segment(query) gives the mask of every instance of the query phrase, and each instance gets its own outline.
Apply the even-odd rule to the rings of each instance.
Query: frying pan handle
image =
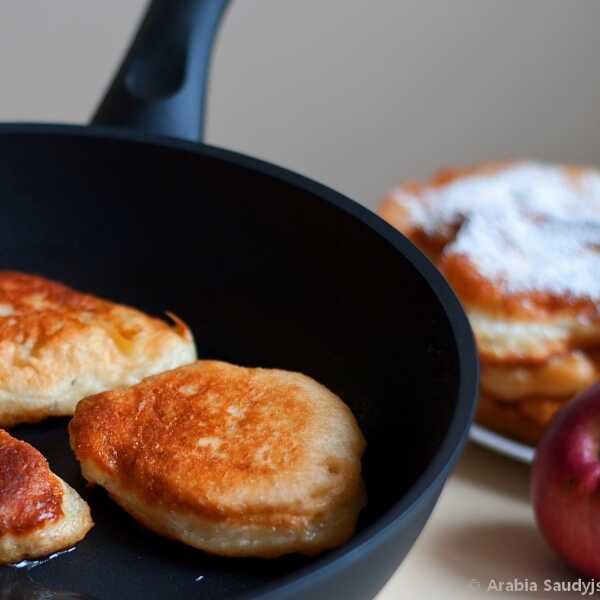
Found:
[[[203,136],[207,78],[213,41],[228,0],[151,0],[137,34],[114,79],[93,118],[91,123],[125,127],[200,142]]]

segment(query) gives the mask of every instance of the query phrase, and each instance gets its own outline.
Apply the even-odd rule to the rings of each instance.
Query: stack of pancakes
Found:
[[[481,394],[477,417],[478,422],[521,441],[535,445],[552,416],[577,393],[600,379],[600,173],[592,169],[523,162],[479,166],[468,169],[442,171],[427,183],[406,183],[394,189],[384,200],[379,213],[425,252],[442,272],[461,299],[475,333],[481,360]]]

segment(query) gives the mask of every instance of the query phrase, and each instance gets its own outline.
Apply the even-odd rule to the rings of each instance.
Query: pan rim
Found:
[[[108,126],[16,122],[0,124],[0,135],[65,135],[110,140],[120,140],[206,156],[224,161],[235,166],[256,171],[298,188],[331,204],[361,222],[381,237],[408,260],[417,273],[426,281],[446,316],[455,341],[459,376],[456,408],[445,436],[427,467],[408,490],[380,517],[340,548],[330,551],[299,570],[237,597],[270,600],[281,597],[282,592],[308,593],[318,579],[328,578],[356,563],[389,538],[419,505],[422,499],[442,488],[444,481],[460,456],[468,438],[469,430],[474,416],[479,385],[479,368],[474,337],[467,318],[457,297],[436,267],[403,235],[370,210],[344,195],[314,180],[269,162],[215,146]]]

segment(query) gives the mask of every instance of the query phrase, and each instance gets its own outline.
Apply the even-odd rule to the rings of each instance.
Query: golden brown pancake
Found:
[[[380,213],[428,255],[448,280],[462,301],[475,333],[482,365],[482,395],[477,420],[487,426],[528,443],[536,443],[547,423],[557,410],[577,393],[600,378],[600,173],[590,168],[516,162],[485,165],[468,169],[442,171],[429,182],[404,184],[393,190],[383,202]]]
[[[288,553],[315,554],[342,543],[352,535],[359,511],[365,503],[360,460],[366,443],[349,408],[329,390],[303,374],[277,370],[245,368],[221,362],[200,361],[147,379],[138,384],[89,397],[80,402],[69,427],[71,443],[85,478],[106,488],[113,498],[141,523],[160,534],[217,555],[273,557]]]
[[[179,320],[172,326],[134,309],[73,290],[61,284],[38,276],[0,270],[0,426],[10,426],[24,422],[35,422],[50,416],[71,415],[77,403],[82,397],[121,385],[136,383],[146,376],[191,362],[196,358],[191,332]]]
[[[14,438],[0,428],[0,564],[17,562],[23,559],[40,557],[71,546],[82,539],[93,525],[88,506],[70,486],[51,472],[46,459],[30,445]]]

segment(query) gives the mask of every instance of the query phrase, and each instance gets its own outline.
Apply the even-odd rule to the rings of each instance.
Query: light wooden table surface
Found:
[[[436,599],[521,598],[525,597],[556,598],[583,597],[579,592],[544,592],[544,581],[577,583],[578,576],[561,562],[547,546],[536,529],[529,497],[530,467],[492,453],[471,443],[464,453],[454,473],[449,479],[431,519],[410,554],[380,594],[378,600],[411,600],[419,598]],[[512,582],[516,580],[529,587],[529,591],[498,592],[499,582]],[[534,582],[539,590],[532,592]]]

